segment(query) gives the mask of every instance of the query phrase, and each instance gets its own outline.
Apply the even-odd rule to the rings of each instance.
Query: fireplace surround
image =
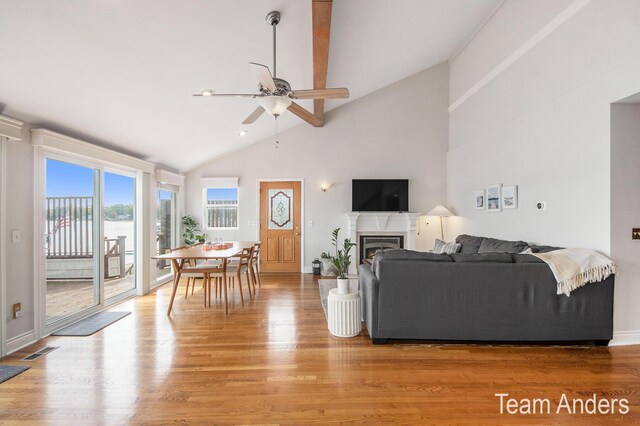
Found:
[[[417,234],[416,233],[416,222],[422,213],[376,212],[350,212],[346,214],[348,221],[348,237],[359,246],[355,251],[357,258],[352,261],[349,273],[355,275],[357,272],[357,267],[361,262],[361,245],[360,236],[376,237],[380,238],[384,237],[403,236],[402,246],[406,249],[415,250]]]

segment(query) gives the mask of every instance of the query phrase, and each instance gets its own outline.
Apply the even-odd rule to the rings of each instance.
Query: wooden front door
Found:
[[[301,182],[284,181],[282,182],[260,182],[260,239],[262,243],[260,258],[260,272],[301,272]]]

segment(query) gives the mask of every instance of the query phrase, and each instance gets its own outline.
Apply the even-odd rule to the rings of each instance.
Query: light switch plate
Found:
[[[21,232],[18,230],[13,230],[12,233],[12,243],[21,243]]]

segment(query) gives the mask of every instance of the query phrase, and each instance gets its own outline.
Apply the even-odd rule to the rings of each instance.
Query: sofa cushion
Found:
[[[513,263],[512,255],[508,253],[487,253],[483,254],[477,253],[456,253],[449,256],[456,262],[482,262],[505,263]]]
[[[461,244],[454,242],[446,242],[436,238],[433,253],[438,254],[450,254],[459,252],[460,248],[461,248]]]
[[[528,248],[528,244],[523,241],[509,241],[490,238],[484,238],[477,253],[520,253]]]
[[[560,247],[549,246],[531,245],[533,246],[529,246],[529,247],[533,253],[545,253],[553,251],[563,249]]]
[[[537,257],[530,254],[511,254],[511,255],[513,259],[514,263],[545,263],[544,261]]]
[[[480,237],[472,236],[465,234],[457,236],[456,241],[457,243],[461,244],[461,248],[459,253],[478,253],[478,251],[484,238],[485,237]]]
[[[389,249],[377,252],[374,257],[372,264],[372,270],[375,275],[378,276],[378,263],[383,260],[414,260],[425,261],[448,262],[454,262],[448,254],[436,254],[403,249]]]

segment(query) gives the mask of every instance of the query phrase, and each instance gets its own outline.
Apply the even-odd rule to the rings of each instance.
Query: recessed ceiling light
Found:
[[[248,132],[247,130],[242,130],[238,132],[238,135],[241,136],[245,136]]]
[[[211,96],[215,93],[213,89],[207,89],[202,92],[202,96]]]

